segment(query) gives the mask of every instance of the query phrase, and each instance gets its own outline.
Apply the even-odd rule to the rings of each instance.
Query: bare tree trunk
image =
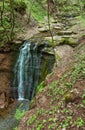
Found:
[[[49,30],[52,40],[52,45],[53,43],[52,47],[54,54],[56,57],[56,53],[54,48],[55,48],[54,42],[53,35],[50,24],[50,4],[49,0],[47,0],[47,4],[48,8],[47,7],[48,10],[47,11],[48,23]],[[56,62],[57,64],[57,61]]]
[[[27,23],[29,24],[30,22],[31,17],[32,9],[34,2],[34,0],[32,0],[30,9],[28,19]]]
[[[50,5],[49,0],[47,0],[47,6],[48,6],[47,10],[48,8],[47,13],[48,21],[48,25],[51,37],[52,37],[52,43],[54,43],[53,35],[51,30],[50,21]]]

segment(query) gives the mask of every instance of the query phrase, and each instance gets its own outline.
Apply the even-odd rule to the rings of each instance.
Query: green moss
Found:
[[[71,46],[74,47],[78,45],[78,43],[75,38],[71,38],[67,37],[65,38],[61,38],[60,43],[60,45],[65,45],[66,44]]]
[[[68,103],[72,101],[71,94],[69,93],[65,95],[65,102]]]

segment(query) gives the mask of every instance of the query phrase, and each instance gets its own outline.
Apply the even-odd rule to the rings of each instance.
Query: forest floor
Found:
[[[76,24],[68,30],[71,30],[77,32],[77,37],[79,45],[77,47],[73,48],[73,52],[67,62],[68,63],[63,62],[63,59],[61,63],[61,64],[63,67],[58,66],[53,68],[55,69],[53,71],[50,75],[47,76],[45,81],[45,85],[41,85],[39,91],[36,95],[34,99],[30,105],[30,109],[29,111],[25,113],[25,115],[21,120],[20,124],[18,128],[20,130],[85,130],[85,35],[84,37],[85,31],[84,27],[81,22],[77,20],[72,22],[76,22],[79,24]],[[69,61],[70,59],[70,62],[68,62]]]

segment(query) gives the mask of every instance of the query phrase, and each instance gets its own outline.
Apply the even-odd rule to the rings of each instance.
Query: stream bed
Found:
[[[16,120],[15,115],[17,108],[20,112],[29,110],[29,106],[28,103],[29,105],[29,100],[25,100],[23,101],[18,101],[18,102],[15,107],[11,110],[11,112],[4,117],[1,117],[0,115],[0,130],[14,130],[14,128],[16,128],[19,123],[19,120]]]

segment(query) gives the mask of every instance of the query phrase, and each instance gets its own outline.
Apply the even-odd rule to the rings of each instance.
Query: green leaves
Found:
[[[26,111],[21,109],[22,105],[23,107],[23,102],[19,107],[19,108],[16,109],[15,116],[16,120],[18,120],[18,121],[24,116],[25,112]]]
[[[75,124],[79,127],[84,126],[85,123],[84,120],[80,117],[76,119]]]
[[[22,110],[17,109],[15,115],[16,120],[19,120],[24,116],[25,112],[24,110],[20,111]]]

